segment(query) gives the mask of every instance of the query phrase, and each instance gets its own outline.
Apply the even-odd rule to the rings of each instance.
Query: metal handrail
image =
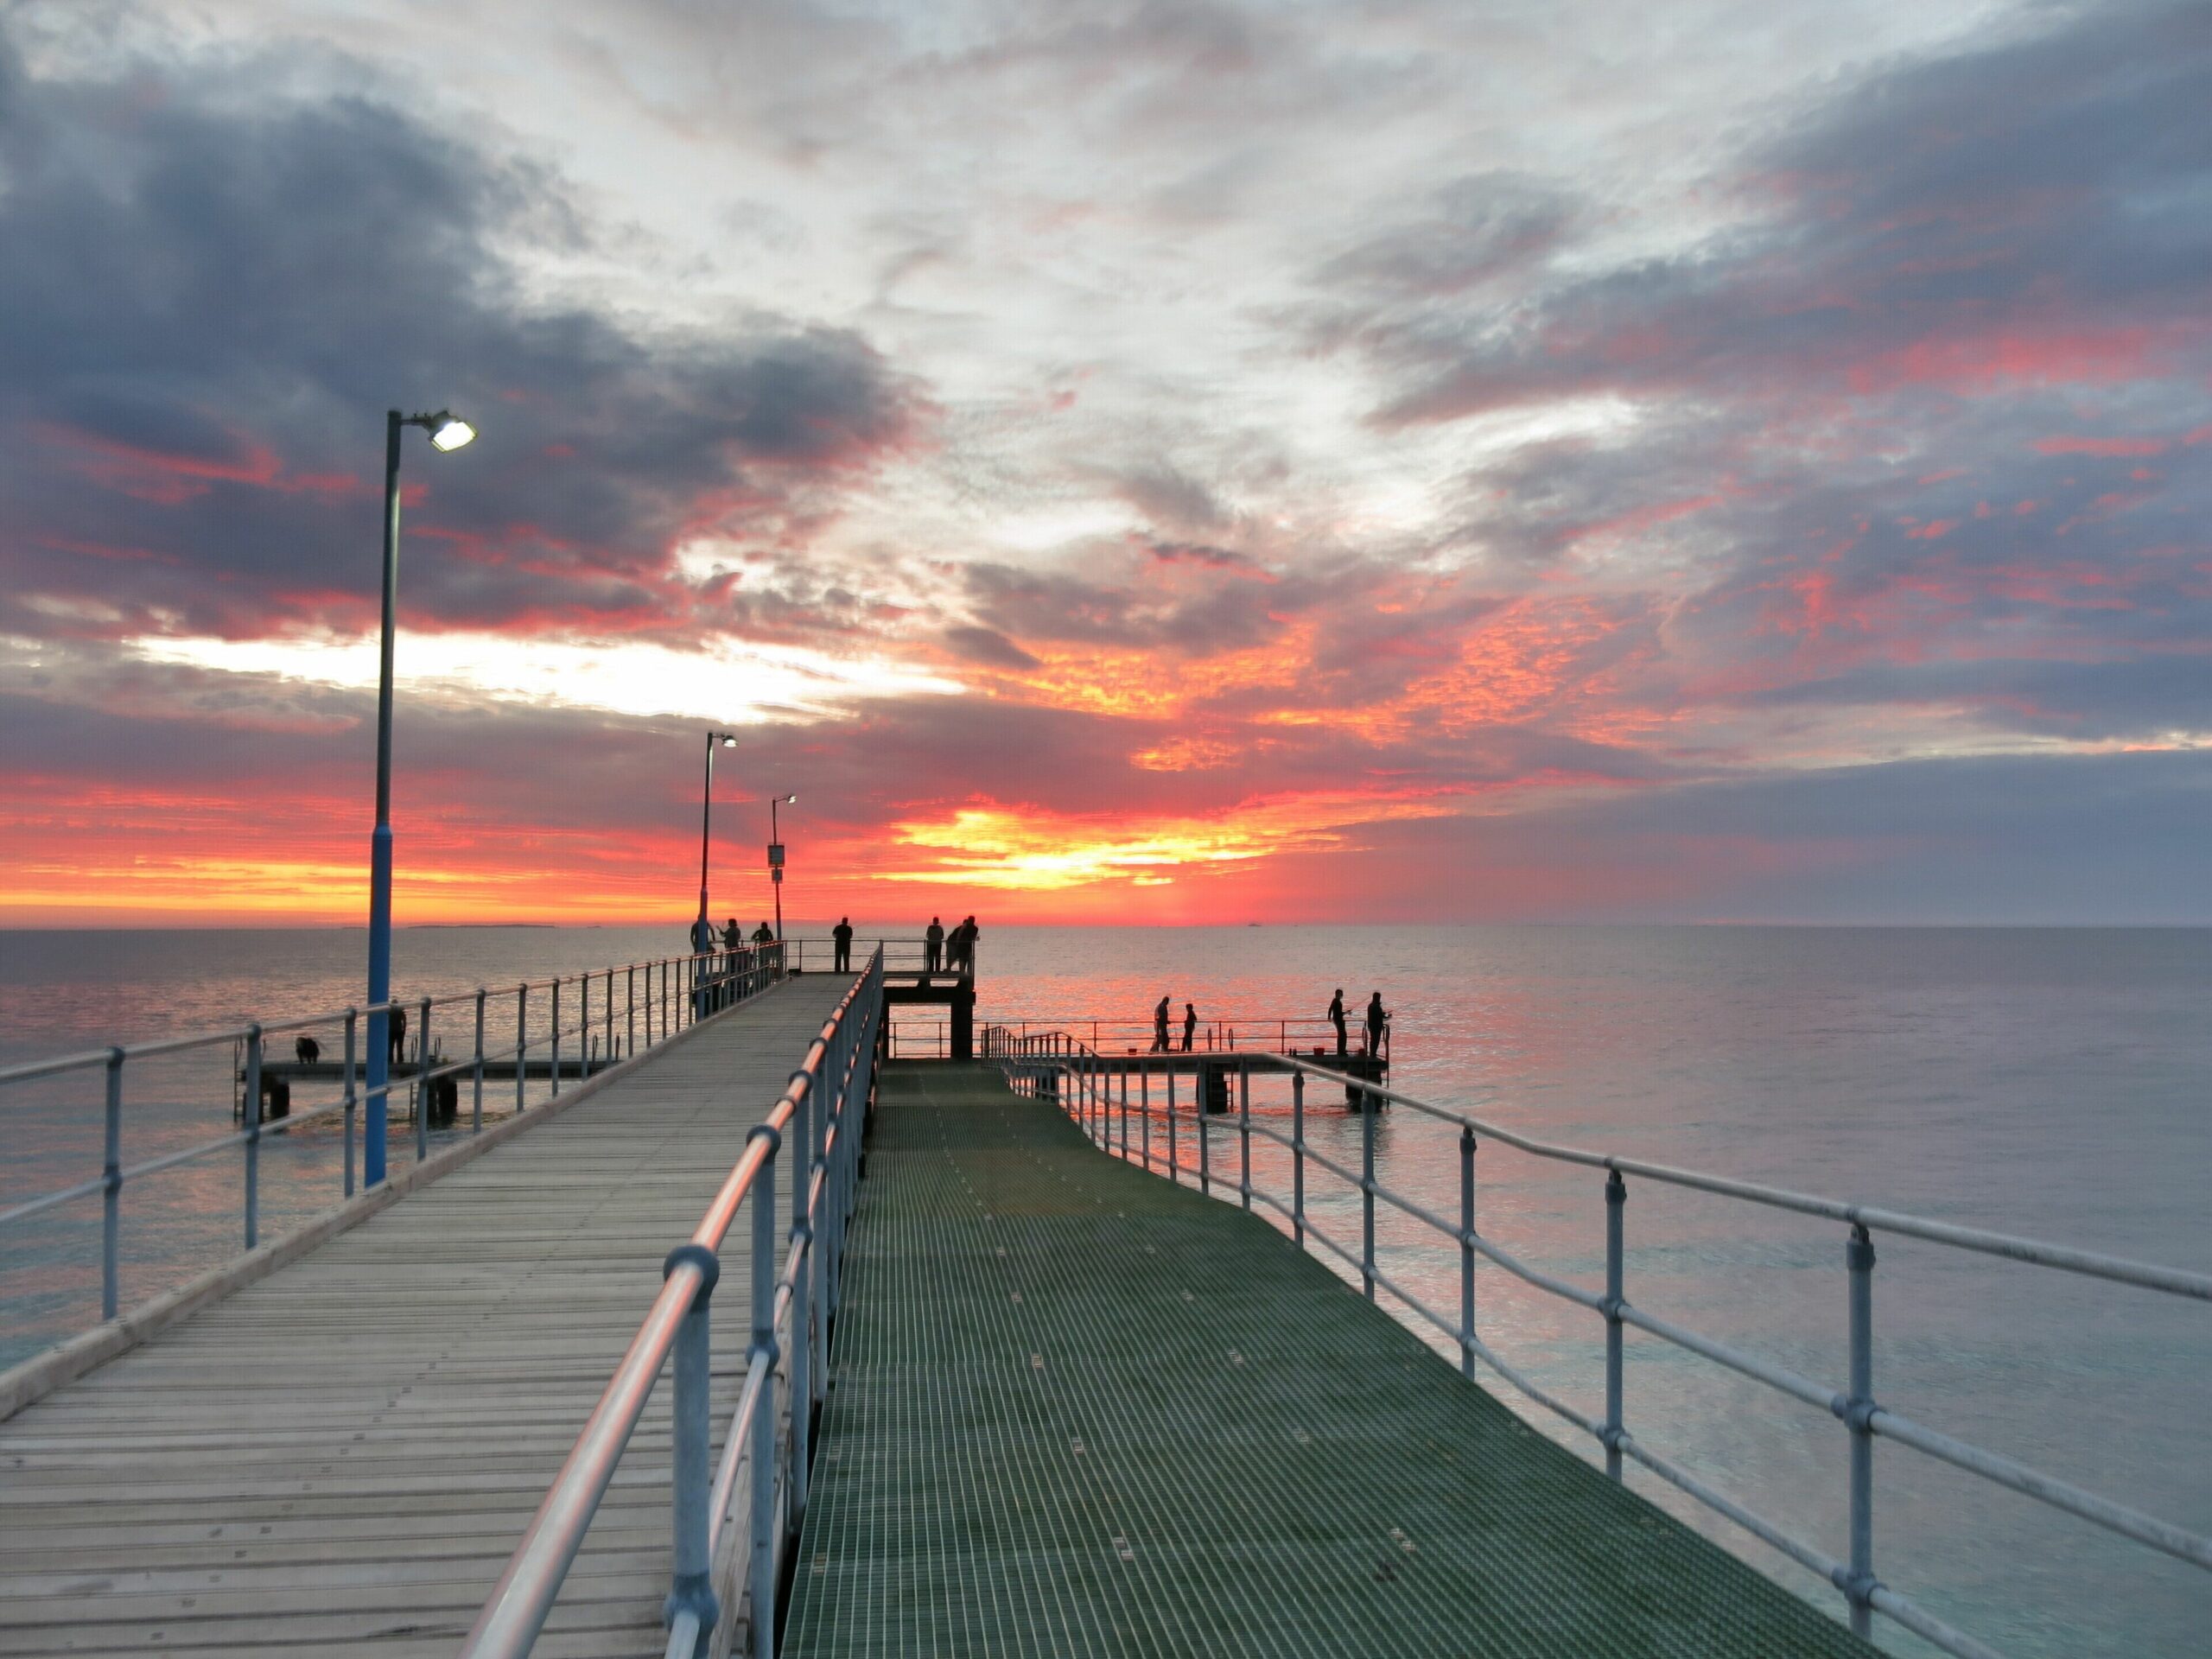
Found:
[[[1359,1273],[1370,1301],[1381,1287],[1457,1343],[1466,1376],[1478,1359],[1530,1398],[1594,1438],[1605,1448],[1607,1474],[1619,1479],[1625,1456],[1833,1584],[1845,1596],[1853,1631],[1865,1637],[1877,1611],[1961,1659],[1999,1659],[1991,1649],[1934,1616],[1874,1575],[1872,1548],[1872,1440],[1885,1438],[2190,1564],[2212,1571],[2212,1540],[1904,1418],[1874,1398],[1872,1379],[1872,1234],[1878,1231],[2196,1300],[2212,1300],[2212,1276],[1655,1163],[1546,1142],[1462,1112],[1292,1058],[1293,1128],[1289,1137],[1250,1120],[1249,1064],[1240,1067],[1236,1129],[1241,1154],[1235,1192],[1248,1211],[1255,1200],[1286,1217],[1301,1247],[1316,1243]],[[1848,1224],[1849,1388],[1835,1389],[1637,1308],[1624,1297],[1626,1178],[1630,1176]],[[1848,1560],[1840,1561],[1797,1539],[1640,1443],[1624,1427],[1623,1332],[1630,1326],[1834,1415],[1849,1431]],[[1602,1294],[1531,1268],[1475,1230],[1475,1154],[1479,1135],[1537,1157],[1605,1171],[1606,1287]],[[1147,1088],[1131,1102],[1126,1067],[1065,1030],[1019,1033],[992,1025],[982,1035],[984,1058],[1000,1062],[1014,1085],[1054,1097],[1104,1149],[1153,1170],[1152,1121],[1167,1118],[1167,1178],[1180,1183],[1173,1088],[1155,1105]],[[1606,1325],[1606,1405],[1603,1418],[1589,1416],[1548,1393],[1493,1352],[1476,1331],[1473,1264],[1479,1255],[1539,1289],[1597,1313]],[[1388,1101],[1459,1128],[1460,1215],[1456,1224],[1375,1179],[1375,1103]],[[1462,1304],[1456,1324],[1377,1270],[1374,1220],[1378,1198],[1459,1245]],[[1309,1075],[1364,1096],[1362,1169],[1355,1172],[1306,1145],[1305,1086]],[[1315,1164],[1362,1193],[1363,1242],[1357,1249],[1320,1231],[1306,1214],[1306,1165]],[[1250,1145],[1255,1135],[1291,1151],[1295,1195],[1289,1205],[1252,1184]],[[1198,1181],[1203,1192],[1228,1179],[1211,1173],[1205,1105],[1193,1098]],[[1131,1114],[1141,1118],[1141,1152],[1131,1152]]]
[[[100,1173],[0,1209],[0,1228],[98,1193],[103,1199],[101,1319],[118,1318],[121,1196],[127,1185],[177,1166],[243,1147],[245,1154],[241,1205],[245,1251],[259,1247],[259,1152],[261,1141],[338,1113],[345,1119],[341,1198],[355,1196],[356,1116],[372,1102],[411,1096],[417,1163],[429,1156],[429,1122],[438,1084],[472,1073],[471,1133],[482,1131],[486,1065],[513,1061],[516,1111],[524,1108],[531,1048],[545,1051],[551,1096],[562,1091],[564,1039],[580,1039],[573,1062],[582,1077],[624,1055],[649,1052],[709,1015],[757,994],[785,976],[783,948],[774,945],[631,962],[505,987],[391,1001],[111,1046],[0,1067],[0,1088],[95,1069],[105,1071],[105,1154]],[[244,1086],[236,1108],[241,1128],[132,1165],[123,1162],[126,1069],[130,1063],[226,1045],[240,1051],[234,1082]],[[266,1117],[267,1039],[274,1033],[309,1033],[333,1026],[343,1031],[342,1084],[332,1098]],[[372,1088],[363,1084],[362,1024],[372,1014],[416,1015],[417,1057],[408,1071]],[[473,1046],[457,1058],[445,1059],[429,1041],[430,1017],[438,1008],[473,1009]],[[493,995],[514,999],[514,1043],[487,1047],[485,1011]],[[533,993],[550,1004],[550,1026],[534,1035],[528,1027]],[[577,987],[575,1024],[562,1017],[562,990]],[[595,1012],[591,991],[604,987]]]
[[[662,1370],[672,1359],[676,1389],[671,1483],[676,1538],[671,1586],[665,1605],[669,1659],[702,1655],[727,1613],[715,1588],[726,1564],[726,1527],[742,1466],[751,1471],[747,1614],[755,1659],[772,1659],[778,1573],[806,1506],[809,1410],[824,1396],[827,1332],[839,1303],[843,1242],[856,1193],[863,1116],[871,1109],[882,1006],[883,956],[880,947],[821,1030],[686,1242],[669,1251],[660,1291],[475,1620],[461,1650],[464,1659],[518,1659],[531,1652]],[[741,1206],[751,1202],[751,1341],[745,1382],[718,1462],[711,1454],[711,1338],[709,1308],[720,1274],[718,1252]],[[776,1272],[776,1168],[787,1139],[794,1143],[791,1218],[784,1268]],[[791,1433],[779,1441],[774,1422],[777,1376],[785,1382]]]

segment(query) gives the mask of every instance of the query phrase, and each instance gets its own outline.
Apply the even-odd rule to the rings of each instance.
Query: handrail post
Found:
[[[1363,1287],[1367,1300],[1376,1300],[1375,1194],[1375,1126],[1378,1114],[1363,1091],[1360,1106],[1363,1121],[1363,1154],[1362,1172],[1363,1246],[1362,1266]]]
[[[258,1149],[262,1116],[262,1101],[263,1028],[257,1023],[249,1026],[246,1041],[246,1084],[245,1109],[246,1133],[245,1159],[244,1230],[245,1248],[250,1251],[257,1244]]]
[[[752,1338],[750,1363],[765,1366],[764,1386],[757,1391],[750,1438],[751,1483],[751,1551],[747,1585],[753,1651],[756,1659],[773,1659],[776,1595],[773,1501],[775,1470],[775,1367],[779,1355],[773,1320],[775,1290],[775,1166],[782,1136],[765,1123],[752,1130],[747,1139],[766,1139],[768,1149],[749,1197],[753,1206],[752,1250]]]
[[[482,1126],[483,1090],[485,1076],[485,1047],[486,989],[480,986],[476,993],[474,1009],[474,1058],[473,1080],[472,1133],[480,1133]]]
[[[1118,1073],[1121,1156],[1126,1162],[1129,1151],[1129,1103],[1128,1085],[1128,1075],[1125,1069]]]
[[[625,968],[626,983],[626,1055],[634,1055],[636,1050],[637,1017],[636,976],[635,964]]]
[[[714,1478],[711,1416],[712,1382],[710,1300],[720,1274],[715,1253],[696,1243],[671,1249],[664,1263],[664,1280],[683,1265],[694,1266],[702,1281],[677,1331],[673,1356],[674,1397],[672,1414],[672,1567],[671,1587],[664,1604],[664,1623],[672,1626],[682,1614],[691,1614],[699,1635],[694,1655],[705,1655],[719,1618],[719,1605],[712,1586],[712,1562],[709,1542],[712,1523],[710,1510]]]
[[[1866,1227],[1855,1224],[1847,1247],[1850,1399],[1847,1417],[1851,1436],[1849,1471],[1849,1574],[1842,1588],[1848,1603],[1852,1632],[1865,1638],[1871,1631],[1871,1595],[1875,1585],[1872,1560],[1872,1433],[1870,1421],[1875,1408],[1872,1382],[1872,1274],[1876,1256]]]
[[[1143,1166],[1148,1173],[1153,1168],[1152,1136],[1152,1123],[1148,1093],[1149,1066],[1139,1074],[1140,1126],[1140,1141]]]
[[[561,980],[557,973],[550,982],[550,1093],[553,1097],[559,1096],[561,1083],[561,1045],[560,997]]]
[[[1621,1311],[1624,1305],[1625,1183],[1618,1169],[1609,1171],[1605,1192],[1606,1226],[1606,1294],[1605,1303],[1606,1357],[1606,1414],[1603,1440],[1606,1451],[1606,1472],[1613,1480],[1621,1480],[1624,1390],[1624,1330]]]
[[[1302,1249],[1305,1243],[1306,1221],[1305,1190],[1306,1186],[1305,1094],[1306,1075],[1301,1070],[1293,1073],[1294,1115],[1293,1129],[1294,1176],[1293,1224],[1294,1242]]]
[[[518,986],[515,1054],[515,1110],[519,1115],[525,1108],[527,1037],[528,985],[526,982]]]
[[[355,1166],[354,1142],[357,1107],[357,1027],[359,1016],[356,1009],[349,1006],[344,1016],[345,1070],[342,1116],[343,1142],[343,1197],[353,1198],[355,1188]]]
[[[814,1387],[810,1376],[814,1322],[812,1260],[816,1235],[811,1199],[814,1136],[812,1090],[803,1070],[793,1074],[791,1081],[800,1083],[792,1122],[797,1154],[792,1158],[790,1238],[793,1249],[789,1396],[791,1421],[787,1535],[796,1535],[803,1519],[808,1496],[810,1411]],[[821,1116],[827,1122],[830,1101],[825,1098]]]
[[[610,1065],[614,1062],[613,1005],[613,970],[611,966],[606,972],[603,1023],[606,1062]]]
[[[1199,1071],[1194,1074],[1194,1134],[1198,1141],[1199,1182],[1202,1192],[1211,1197],[1210,1141],[1208,1118],[1211,1104],[1205,1073]]]
[[[122,1046],[110,1048],[105,1065],[104,1154],[102,1195],[102,1320],[112,1320],[118,1314],[119,1244],[119,1197],[122,1182],[120,1153],[121,1134],[122,1072],[125,1057]]]
[[[1474,1262],[1476,1255],[1472,1243],[1475,1233],[1475,1167],[1476,1140],[1471,1128],[1463,1126],[1459,1139],[1460,1196],[1461,1330],[1459,1341],[1462,1376],[1471,1379],[1474,1376],[1475,1306]]]
[[[421,1000],[419,1006],[419,1025],[416,1039],[416,1065],[414,1084],[416,1159],[419,1163],[428,1157],[428,1120],[431,1088],[428,1075],[432,1051],[430,1039],[431,1000],[426,996]]]
[[[1248,1211],[1251,1209],[1253,1190],[1251,1176],[1251,1128],[1249,1096],[1249,1060],[1239,1063],[1240,1159],[1240,1197],[1242,1208]]]
[[[1179,1154],[1175,1092],[1175,1076],[1171,1062],[1170,1068],[1166,1072],[1167,1158],[1172,1184],[1179,1185]]]
[[[591,1027],[592,1020],[589,1001],[591,976],[588,971],[578,976],[580,1006],[578,1037],[582,1078],[588,1079],[591,1076],[594,1049]]]

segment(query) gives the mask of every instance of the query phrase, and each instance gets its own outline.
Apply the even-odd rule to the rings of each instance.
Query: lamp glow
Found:
[[[434,447],[442,452],[450,452],[467,445],[478,434],[473,425],[463,420],[448,416],[430,429],[429,438]]]

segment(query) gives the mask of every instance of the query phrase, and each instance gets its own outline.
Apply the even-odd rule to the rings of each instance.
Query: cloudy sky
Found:
[[[2212,8],[1906,0],[1303,3],[718,5],[614,0],[66,0],[0,10],[0,922],[359,920],[370,820],[383,410],[454,407],[482,429],[468,450],[407,449],[397,785],[400,918],[680,919],[695,904],[699,760],[710,723],[741,732],[718,780],[716,913],[764,908],[765,795],[791,790],[792,910],[1059,919],[2212,920]]]

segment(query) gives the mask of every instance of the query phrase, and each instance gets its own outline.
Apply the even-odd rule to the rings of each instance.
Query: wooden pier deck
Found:
[[[246,1653],[264,1659],[359,1650],[404,1659],[454,1653],[659,1287],[663,1255],[690,1232],[849,979],[822,974],[792,981],[721,1017],[555,1117],[391,1205],[297,1262],[0,1424],[0,1654]],[[537,1651],[545,1657],[659,1654],[669,1567],[668,1389],[658,1389]],[[718,1355],[716,1433],[734,1404],[744,1356],[733,1343]],[[727,1281],[747,1282],[743,1229],[723,1253]]]
[[[888,1069],[861,1194],[783,1652],[809,1659],[906,1656],[1452,1655],[1455,1659],[1872,1656],[1843,1628],[1542,1437],[1259,1219],[1145,1173],[1094,1148],[1051,1103],[1014,1096],[991,1068],[922,1063]]]

